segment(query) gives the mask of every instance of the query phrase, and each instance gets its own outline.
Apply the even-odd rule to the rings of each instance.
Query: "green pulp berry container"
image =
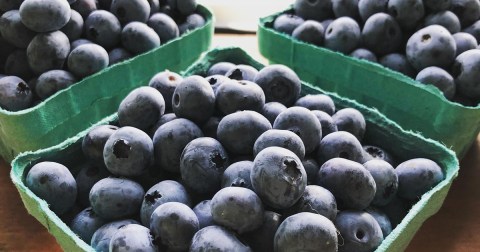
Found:
[[[443,168],[445,179],[421,197],[417,203],[411,208],[403,220],[383,242],[377,251],[403,251],[424,221],[438,211],[447,195],[453,180],[457,175],[459,167],[458,160],[453,152],[434,140],[427,139],[420,135],[412,132],[403,130],[400,126],[375,110],[371,109],[356,102],[322,90],[318,86],[303,82],[302,90],[303,94],[325,93],[331,97],[338,108],[349,107],[357,109],[362,112],[367,122],[367,129],[365,137],[366,143],[383,147],[401,160],[422,157],[434,160]],[[81,147],[82,138],[88,133],[88,129],[61,143],[46,149],[21,154],[12,162],[11,178],[19,192],[25,206],[30,214],[43,224],[54,237],[65,251],[94,251],[91,247],[76,236],[62,220],[49,209],[47,203],[33,194],[24,184],[27,171],[35,164],[42,161],[54,161],[59,162],[69,167],[74,167],[82,162],[83,157]],[[238,64],[247,64],[259,69],[264,66],[254,60],[239,48],[213,49],[183,73],[183,75],[191,75],[195,74],[204,75],[209,67],[213,64],[222,61],[228,61]],[[116,119],[116,113],[99,121],[96,125],[108,123]]]
[[[11,112],[0,109],[0,154],[8,163],[21,152],[46,148],[60,143],[67,138],[75,136],[79,132],[88,128],[93,124],[116,111],[120,102],[130,91],[139,86],[146,85],[155,73],[167,69],[174,71],[181,71],[193,63],[205,51],[209,49],[212,40],[214,27],[213,15],[208,9],[199,5],[197,10],[206,20],[206,25],[188,32],[180,37],[166,43],[155,49],[126,61],[107,68],[100,72],[88,77],[64,90],[57,93],[34,107],[16,112]]]
[[[357,101],[369,107],[376,109],[405,129],[417,132],[428,138],[434,139],[442,143],[455,152],[459,158],[463,157],[476,138],[480,130],[480,106],[474,107],[467,107],[447,100],[437,88],[430,85],[424,85],[400,73],[386,68],[378,64],[358,59],[320,47],[302,42],[286,34],[278,32],[273,29],[273,22],[281,13],[292,13],[292,8],[282,12],[260,19],[258,31],[258,42],[260,53],[272,63],[284,64],[291,68],[305,81],[316,84],[323,89]]]

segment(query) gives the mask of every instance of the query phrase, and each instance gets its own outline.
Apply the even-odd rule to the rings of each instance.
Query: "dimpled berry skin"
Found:
[[[300,95],[301,89],[301,82],[299,78],[294,71],[287,67],[283,65],[269,65],[260,70],[254,81],[256,83],[262,88],[265,94],[266,98],[266,102],[279,102],[288,107],[289,106],[293,105]]]
[[[152,127],[160,118],[165,113],[165,102],[163,96],[157,89],[150,87],[139,87],[130,92],[121,102],[118,109],[118,118],[120,126],[131,126],[146,131]]]
[[[370,173],[360,164],[343,158],[333,158],[324,163],[321,167],[317,175],[317,185],[324,187],[334,195],[338,205],[341,208],[357,209],[360,210],[368,207],[374,198],[376,190],[376,187],[374,179]]]
[[[99,45],[107,49],[111,49],[119,44],[121,35],[122,27],[118,19],[111,13],[107,11],[103,10],[92,11],[85,21],[85,30],[86,38]]]
[[[222,113],[226,114],[230,114],[236,112],[236,111],[249,110],[260,112],[265,104],[265,95],[261,87],[260,87],[255,83],[248,81],[242,80],[238,81],[234,80],[229,81],[229,82],[219,86],[216,91],[216,106]]]
[[[455,59],[456,47],[455,41],[452,35],[443,27],[439,25],[432,25],[419,30],[412,35],[407,42],[406,49],[406,56],[411,65],[418,71],[430,66],[437,66],[443,68],[449,68]]]
[[[332,1],[314,0],[296,0],[294,4],[294,10],[296,14],[305,19],[312,19],[320,21],[334,17],[332,6]]]
[[[40,162],[32,167],[29,171],[26,177],[25,184],[35,195],[44,200],[49,204],[49,208],[58,215],[65,213],[73,207],[75,203],[77,195],[77,187],[76,182],[68,168],[58,163],[52,162]]]
[[[145,172],[153,162],[153,152],[154,150],[151,138],[144,132],[136,128],[128,126],[126,126],[117,130],[110,136],[105,144],[103,152],[104,161],[107,168],[111,173],[117,176],[138,176]]]
[[[77,82],[77,78],[71,73],[63,70],[50,70],[40,75],[37,80],[35,89],[36,93],[40,98],[44,100],[53,95],[59,91],[65,89],[73,84]]]
[[[435,24],[440,25],[444,27],[452,34],[460,32],[461,28],[460,22],[458,18],[453,12],[449,11],[441,11],[443,12],[433,13],[425,17],[424,24],[426,26],[433,25]]]
[[[389,14],[393,16],[404,30],[410,30],[415,28],[419,24],[425,13],[425,9],[422,0],[388,0],[388,10]]]
[[[91,207],[88,207],[75,216],[70,225],[71,230],[77,235],[84,241],[88,243],[90,242],[92,237],[96,230],[102,226],[107,223],[107,221],[98,216],[92,209]]]
[[[253,190],[253,189],[250,177],[251,172],[253,168],[253,161],[240,161],[235,163],[234,163],[227,167],[222,176],[221,188],[232,186],[233,187],[242,187],[247,188]]]
[[[310,110],[319,110],[324,112],[332,116],[335,112],[335,106],[333,101],[329,96],[322,94],[309,94],[300,98],[295,102],[294,106],[304,107]]]
[[[63,0],[25,0],[21,5],[19,9],[20,14],[23,24],[30,29],[36,32],[49,32],[58,30],[68,23],[71,16],[71,9],[67,1]]]
[[[385,13],[376,13],[368,18],[365,23],[362,30],[362,42],[365,47],[373,52],[378,56],[383,55],[397,51],[401,47],[401,43],[403,35],[400,27],[396,20],[391,16]]]
[[[420,82],[425,84],[429,84],[435,86],[443,92],[444,96],[448,99],[452,99],[455,95],[456,89],[455,83],[453,77],[446,71],[438,67],[431,66],[433,67],[428,67],[424,69],[418,73],[415,79]]]
[[[43,73],[49,70],[58,69],[62,69],[70,51],[70,44],[67,36],[63,33],[59,31],[44,33],[37,34],[30,43],[27,48],[27,55],[29,64],[34,73],[39,74]]]
[[[13,76],[7,76],[0,79],[0,107],[6,110],[13,111],[17,111],[25,109],[30,107],[33,98],[31,90],[25,81],[17,77]]]
[[[239,111],[223,117],[219,124],[217,131],[218,139],[227,150],[232,153],[238,155],[245,155],[252,154],[254,144],[257,138],[266,131],[272,128],[270,122],[260,114],[254,111]]]
[[[83,153],[88,159],[92,161],[96,164],[104,165],[103,155],[103,151],[105,144],[110,136],[119,128],[117,126],[109,125],[99,125],[91,129],[84,137],[82,143],[82,149]]]
[[[170,250],[177,251],[183,251],[187,250],[194,235],[199,229],[199,222],[197,217],[193,211],[187,205],[176,202],[168,202],[161,205],[155,209],[151,216],[150,228],[156,241],[160,241],[161,244]]]
[[[150,226],[151,216],[154,210],[159,206],[167,202],[179,202],[184,204],[190,206],[191,203],[190,198],[184,186],[176,181],[170,180],[165,180],[156,184],[149,189],[146,193],[143,200],[140,212],[141,221],[143,225]]]
[[[366,128],[366,122],[361,112],[353,108],[346,108],[337,111],[332,117],[333,120],[337,127],[339,131],[344,131],[348,132],[352,134],[360,141],[362,141],[365,134]]]
[[[114,14],[118,19],[123,26],[134,21],[143,22],[141,23],[146,23],[150,15],[150,6],[147,0],[112,0],[110,8],[110,12]]]
[[[234,233],[221,226],[213,225],[199,230],[194,236],[191,243],[189,251],[192,252],[199,252],[210,251],[227,252],[231,251],[242,252],[250,252],[252,251],[249,247],[245,245],[236,237]]]
[[[347,54],[353,51],[359,45],[361,38],[361,31],[359,26],[357,22],[353,19],[349,17],[341,17],[334,20],[325,30],[325,37],[324,46],[329,49]]]
[[[455,62],[452,68],[452,75],[454,78],[458,93],[468,98],[479,99],[480,97],[480,86],[478,82],[480,75],[480,49],[473,49],[465,52],[459,55],[455,60]]]
[[[198,219],[199,223],[199,229],[201,229],[205,227],[215,225],[211,212],[211,200],[206,200],[199,202],[193,209],[193,210]]]
[[[11,44],[23,49],[28,47],[28,45],[36,34],[36,33],[27,28],[21,21],[20,15],[18,10],[12,10],[4,13],[0,18],[0,32],[3,38]]]
[[[345,210],[339,213],[335,221],[335,225],[344,241],[344,243],[338,246],[338,252],[363,252],[372,251],[378,247],[383,240],[382,230],[377,222],[369,213],[362,211]]]
[[[230,163],[226,151],[220,143],[215,139],[207,137],[202,137],[193,140],[187,144],[182,153],[180,159],[180,170],[182,179],[186,186],[192,189],[197,193],[202,194],[212,194],[219,190],[223,173]]]
[[[273,28],[278,31],[284,33],[291,35],[295,29],[305,22],[306,21],[302,18],[298,16],[290,14],[280,14],[275,20],[273,24]]]
[[[293,152],[302,160],[304,159],[305,155],[305,147],[302,140],[299,136],[292,132],[287,130],[283,130],[271,129],[259,136],[254,145],[254,157],[261,151],[269,147],[275,146],[284,148],[289,150]]]
[[[331,192],[324,188],[320,186],[314,185],[307,185],[304,193],[297,203],[290,208],[284,212],[288,215],[293,215],[302,212],[309,212],[319,214],[328,218],[329,220],[334,221],[336,217],[337,213],[337,204],[334,196]]]
[[[123,27],[121,34],[121,43],[124,48],[136,55],[144,53],[160,46],[161,42],[159,37],[155,31],[144,23],[138,22],[131,22]]]
[[[279,226],[274,238],[274,251],[278,252],[301,251],[318,251],[335,252],[337,251],[338,241],[336,229],[332,221],[321,215],[312,213],[303,212],[291,216],[285,219]]]
[[[86,77],[98,72],[105,68],[109,66],[109,59],[108,52],[102,47],[96,44],[85,44],[78,47],[71,51],[68,57],[68,67],[71,72],[76,76],[80,78]]]
[[[176,73],[165,70],[153,76],[148,85],[158,90],[162,95],[165,101],[166,110],[171,110],[172,106],[172,98],[176,87],[182,82],[183,78]]]
[[[396,166],[396,161],[394,157],[388,152],[384,149],[377,146],[367,145],[363,145],[364,152],[366,156],[367,161],[373,159],[377,159],[382,160],[387,162],[394,167]]]
[[[442,181],[444,179],[444,175],[442,169],[438,164],[431,160],[423,158],[418,158],[414,159],[408,160],[398,165],[395,170],[398,177],[398,195],[403,198],[411,200],[415,200],[421,197],[425,193]]]
[[[129,224],[139,224],[137,221],[128,219],[127,220],[123,220],[111,222],[104,225],[97,229],[93,235],[90,243],[92,247],[95,251],[102,252],[108,252],[109,250],[109,245],[111,240],[117,231],[121,228]]]
[[[320,122],[317,118],[312,112],[305,108],[301,107],[290,107],[279,115],[275,121],[273,125],[274,129],[288,130],[293,132],[299,136],[303,142],[305,147],[305,154],[309,154],[313,152],[318,146],[322,137],[322,130]]]
[[[111,220],[116,220],[135,215],[139,213],[143,197],[145,193],[141,185],[129,179],[116,178],[108,177],[110,178],[105,178],[97,182],[91,189],[89,197],[90,203],[94,212],[104,219]]]
[[[198,124],[202,124],[208,120],[213,114],[215,106],[215,95],[211,86],[203,77],[194,75],[184,78],[175,89],[172,100],[172,105],[174,113],[179,117],[188,119]]]
[[[231,79],[238,80],[245,80],[254,82],[258,84],[255,80],[256,77],[258,73],[258,70],[253,67],[249,65],[245,65],[241,64],[240,65],[236,65],[236,66],[225,73],[225,76]]]
[[[136,224],[129,224],[119,229],[111,239],[109,246],[109,252],[134,252],[138,251],[147,252],[157,252],[158,250],[157,246],[153,244],[153,238],[149,229],[143,226]]]
[[[375,181],[376,187],[376,191],[375,196],[372,202],[372,205],[383,206],[389,203],[395,196],[397,192],[398,188],[398,178],[393,167],[387,162],[382,160],[374,159],[362,164],[370,173]]]
[[[278,102],[267,102],[269,103],[265,103],[261,113],[264,117],[268,119],[271,124],[273,124],[278,115],[287,109],[288,108],[284,105]]]
[[[262,225],[264,210],[262,202],[255,192],[249,189],[241,187],[227,187],[218,191],[213,197],[211,201],[211,210],[213,219],[216,223],[236,231],[240,234],[255,230]]]
[[[284,209],[290,207],[296,203],[304,193],[307,182],[307,175],[300,159],[292,151],[279,147],[270,147],[263,150],[255,157],[254,164],[251,174],[251,180],[254,190],[265,204],[277,209]]]
[[[190,120],[179,118],[164,124],[158,128],[154,135],[153,139],[156,163],[159,164],[161,169],[169,172],[180,173],[180,158],[183,150],[188,143],[196,138],[203,137],[203,134],[200,128]]]

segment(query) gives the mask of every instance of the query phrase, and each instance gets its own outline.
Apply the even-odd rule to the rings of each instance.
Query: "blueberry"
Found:
[[[219,190],[221,185],[222,174],[229,165],[228,155],[222,145],[215,139],[207,137],[202,137],[193,140],[184,148],[180,158],[180,170],[182,179],[186,186],[192,189],[197,193],[202,194],[212,194]]]
[[[77,196],[77,200],[81,206],[86,207],[90,205],[89,198],[89,194],[92,187],[99,181],[111,175],[103,166],[94,165],[86,164],[80,171],[75,178],[77,185],[77,189],[78,193]]]
[[[260,70],[254,81],[256,83],[262,88],[265,94],[266,98],[266,102],[279,102],[288,107],[289,106],[293,105],[300,95],[301,89],[301,82],[299,78],[294,71],[287,67],[283,65],[269,65]]]
[[[225,116],[220,122],[217,131],[218,139],[229,152],[239,155],[245,155],[252,154],[254,144],[257,138],[266,131],[272,128],[272,127],[269,121],[259,113],[252,111],[239,111]]]
[[[162,95],[165,101],[166,110],[171,110],[172,106],[172,98],[176,87],[182,82],[183,78],[176,73],[166,70],[159,73],[152,77],[149,83],[149,86],[154,88],[158,90]]]
[[[14,76],[8,76],[0,79],[0,107],[6,110],[13,111],[17,111],[22,110],[27,108],[31,105],[33,97],[31,90],[24,80]]]
[[[283,221],[278,228],[274,238],[274,250],[278,252],[297,251],[324,251],[333,252],[337,251],[338,241],[336,229],[332,221],[321,215],[312,213],[303,212],[290,216]]]
[[[122,30],[122,26],[116,16],[109,12],[104,10],[93,11],[85,20],[85,30],[86,38],[95,43],[101,46],[106,49],[110,49],[116,46],[120,43],[120,39]]]
[[[353,108],[346,108],[338,111],[331,117],[336,125],[339,131],[346,131],[352,134],[361,142],[365,134],[366,128],[366,124],[365,119],[361,113],[357,110]]]
[[[321,22],[322,26],[325,28],[329,26],[331,22],[335,21],[332,19],[327,19],[322,21]]]
[[[109,245],[111,240],[117,231],[121,228],[129,224],[139,224],[138,222],[134,220],[127,219],[125,220],[121,220],[108,223],[104,225],[97,229],[93,235],[90,243],[92,247],[95,251],[102,252],[108,252],[109,250]]]
[[[456,45],[456,57],[462,53],[469,50],[473,49],[477,49],[478,44],[477,41],[474,36],[468,33],[463,32],[459,32],[452,35],[455,41]]]
[[[338,130],[337,126],[332,117],[328,114],[322,111],[318,110],[313,110],[312,113],[316,116],[319,121],[321,125],[322,131],[322,136],[324,137],[329,134],[335,132],[339,131]]]
[[[453,77],[446,71],[438,67],[431,66],[433,67],[428,67],[424,69],[418,73],[415,79],[420,82],[426,84],[432,85],[437,87],[444,94],[447,99],[451,99],[454,97],[456,89],[455,83]]]
[[[380,245],[383,240],[382,230],[377,222],[369,213],[362,211],[345,210],[340,212],[335,220],[335,224],[344,242],[338,246],[338,252],[362,252],[373,251]]]
[[[137,176],[145,172],[149,166],[153,163],[153,145],[152,141],[148,135],[142,131],[136,128],[128,126],[126,126],[117,130],[110,136],[105,144],[103,152],[104,161],[107,168],[111,173],[117,176]]]
[[[423,18],[425,14],[425,9],[422,0],[388,0],[388,12],[391,16],[395,18],[401,27],[405,30],[411,30],[415,28]]]
[[[127,224],[116,232],[111,239],[109,246],[109,251],[114,252],[132,252],[136,251],[149,252],[157,252],[158,250],[157,246],[153,244],[153,238],[149,229],[143,226],[136,224]]]
[[[248,252],[253,251],[245,245],[236,237],[234,233],[223,227],[214,225],[212,226],[208,226],[199,230],[194,236],[191,243],[189,250],[191,252],[215,251],[222,252],[236,251],[239,252]]]
[[[445,178],[441,168],[438,164],[431,160],[423,158],[417,158],[415,159],[408,160],[398,165],[395,170],[398,177],[398,195],[403,198],[413,200],[420,198],[421,196],[439,183]]]
[[[359,0],[358,4],[359,14],[364,23],[368,18],[377,13],[385,13],[387,12],[387,8],[388,0]]]
[[[316,176],[320,167],[318,163],[312,158],[306,158],[306,159],[302,161],[302,165],[303,165],[307,175],[307,184],[310,185],[310,184],[314,184],[316,180]]]
[[[393,200],[388,204],[380,208],[388,217],[390,221],[392,228],[395,228],[404,218],[409,211],[412,206],[412,202],[408,201],[397,196],[393,198]]]
[[[107,51],[102,47],[96,44],[85,44],[78,47],[71,51],[70,55],[68,57],[68,67],[71,72],[76,76],[80,78],[86,77],[98,72],[105,68],[109,66],[109,59]]]
[[[480,2],[476,0],[451,0],[451,3],[450,10],[455,13],[460,20],[462,27],[466,27],[471,25],[472,24],[480,18]]]
[[[242,80],[240,81],[232,80],[229,82],[219,86],[217,90],[215,99],[217,107],[221,112],[225,114],[229,114],[233,113],[237,111],[250,110],[258,112],[261,112],[265,104],[265,96],[264,92],[260,86],[253,82],[249,81]]]
[[[324,38],[324,28],[320,22],[312,20],[307,20],[293,30],[292,35],[292,37],[304,42],[313,44],[318,46],[322,45]]]
[[[212,75],[205,78],[210,84],[215,94],[217,94],[217,91],[220,86],[226,83],[227,84],[237,83],[227,77],[223,75]]]
[[[315,20],[320,21],[333,17],[333,8],[331,0],[296,0],[294,4],[294,10],[297,15],[305,19],[311,19]]]
[[[5,74],[11,76],[15,76],[24,79],[30,79],[33,77],[33,73],[29,66],[28,59],[27,55],[25,50],[16,50],[9,54],[5,62],[4,72]]]
[[[449,9],[452,1],[450,0],[445,0],[441,1],[435,0],[423,0],[423,3],[427,9],[428,9],[432,12],[438,12]]]
[[[41,162],[34,165],[29,171],[26,177],[25,184],[34,194],[48,203],[51,210],[59,215],[65,213],[73,207],[75,203],[77,195],[77,186],[75,180],[67,167],[66,167],[61,164],[53,162]]]
[[[465,52],[459,55],[455,60],[455,62],[452,68],[452,75],[455,81],[457,88],[458,94],[462,95],[468,98],[472,98],[476,99],[480,98],[480,85],[478,85],[478,80],[480,77],[480,49],[473,49]]]
[[[250,176],[253,168],[253,161],[240,161],[235,163],[234,163],[227,167],[222,176],[221,185],[222,188],[233,186],[234,187],[242,187],[247,188],[253,190]]]
[[[258,73],[258,70],[251,66],[247,65],[241,65],[243,64],[239,65],[236,65],[236,66],[225,73],[225,76],[231,79],[238,80],[243,80],[252,81],[258,84],[255,80],[256,77]]]
[[[278,147],[270,147],[263,150],[255,157],[254,164],[251,174],[251,181],[255,191],[265,204],[277,209],[284,209],[292,206],[298,201],[304,192],[307,182],[307,176],[304,168],[299,158],[292,152],[286,149]]]
[[[153,139],[155,154],[155,160],[157,164],[159,164],[161,169],[169,172],[180,173],[180,158],[183,150],[188,143],[196,138],[203,137],[203,134],[200,128],[196,124],[186,119],[180,118],[166,123],[158,128],[154,135]]]
[[[277,230],[281,223],[281,216],[277,213],[269,211],[264,211],[263,220],[262,225],[258,228],[250,232],[243,234],[242,238],[243,238],[250,247],[255,251],[275,251],[273,246],[274,242],[274,237]]]
[[[40,98],[44,100],[53,95],[61,90],[65,89],[77,82],[77,80],[73,74],[67,71],[61,70],[50,70],[40,75],[37,80],[35,89],[36,93]]]
[[[268,119],[271,124],[273,124],[278,115],[287,109],[288,108],[284,105],[278,102],[267,102],[269,103],[265,103],[261,113],[264,117]]]
[[[35,37],[36,33],[25,26],[21,21],[20,15],[18,10],[12,10],[4,13],[0,18],[0,32],[5,40],[9,43],[23,49],[27,48],[32,39]]]
[[[452,34],[459,32],[461,28],[460,22],[458,18],[453,12],[449,11],[443,11],[441,12],[433,13],[425,17],[424,24],[426,26],[434,25],[435,24],[440,25],[444,27]]]
[[[362,164],[370,173],[375,181],[376,187],[376,191],[375,196],[372,202],[372,205],[383,206],[389,203],[395,196],[397,192],[398,188],[398,178],[393,167],[387,162],[382,160],[374,159]]]
[[[327,189],[334,195],[338,205],[341,208],[357,209],[360,210],[368,207],[374,198],[376,191],[376,187],[374,179],[370,173],[361,164],[342,158],[333,158],[324,163],[321,167],[317,175],[317,184]]]
[[[8,56],[12,51],[16,49],[16,47],[11,44],[4,39],[2,35],[1,28],[0,29],[0,72],[3,71],[5,64],[5,62]]]
[[[175,89],[173,96],[172,103],[173,111],[177,116],[191,120],[196,123],[201,124],[207,121],[213,114],[215,106],[215,95],[211,86],[210,83],[200,76],[195,75],[184,78]]]
[[[477,41],[480,41],[480,20],[470,26],[463,29],[463,32],[469,33],[475,37]]]
[[[309,212],[319,214],[327,218],[332,221],[334,221],[336,217],[337,213],[337,204],[334,196],[331,192],[324,188],[320,186],[314,185],[307,185],[304,193],[297,203],[285,211],[289,215],[293,215],[302,212]]]
[[[59,31],[44,33],[37,34],[30,43],[27,48],[27,55],[29,64],[34,73],[39,74],[43,73],[49,70],[58,69],[62,69],[70,51],[70,43],[67,36],[63,33]]]
[[[68,23],[71,16],[71,11],[70,6],[67,1],[63,0],[51,0],[47,1],[43,0],[24,0],[19,9],[21,20],[24,25],[30,29],[36,32],[49,32],[58,30]]]
[[[141,185],[129,179],[116,178],[108,177],[110,178],[105,178],[97,182],[91,189],[89,197],[90,203],[94,212],[104,219],[111,220],[121,219],[126,217],[133,216],[139,213],[143,197],[145,193]]]
[[[202,126],[202,131],[204,135],[204,136],[213,138],[217,139],[217,134],[218,126],[220,122],[221,118],[217,117],[210,117],[208,121]]]
[[[289,150],[296,154],[302,161],[305,156],[305,147],[303,143],[301,138],[293,132],[288,130],[271,129],[265,132],[257,138],[253,148],[253,153],[255,157],[260,151],[261,151],[269,147],[275,146],[284,148]]]
[[[105,224],[107,221],[98,216],[92,209],[91,207],[88,207],[75,216],[70,225],[71,230],[84,241],[88,243],[90,242],[95,231]]]
[[[354,161],[359,162],[363,161],[364,156],[362,147],[359,141],[355,136],[348,132],[344,131],[337,131],[329,134],[323,138],[320,142],[319,147],[317,153],[317,160],[320,164],[330,159],[338,157],[348,159]]]
[[[206,22],[205,17],[204,19],[201,15],[194,13],[195,14],[188,15],[183,23],[179,24],[178,29],[179,27],[179,33],[182,34],[186,33],[187,31],[191,31],[197,28],[204,26]]]
[[[359,18],[359,13],[358,4],[359,0],[331,0],[332,4],[332,9],[334,14],[336,18],[347,16],[345,17],[350,17],[356,20]]]
[[[190,206],[190,198],[184,186],[176,181],[170,180],[165,180],[158,183],[153,186],[147,191],[145,195],[141,206],[140,215],[142,224],[149,226],[150,224],[152,214],[157,207],[167,202],[179,202]]]
[[[295,29],[305,22],[306,21],[302,18],[296,15],[290,14],[280,14],[275,20],[273,24],[273,28],[278,31],[286,34],[291,35]]]
[[[71,16],[68,22],[61,30],[69,39],[69,41],[73,41],[79,39],[81,36],[83,32],[84,24],[84,20],[82,16],[76,11],[75,10],[71,10]]]
[[[373,52],[378,56],[387,54],[395,52],[400,49],[403,35],[400,27],[396,20],[391,16],[387,14],[383,13],[374,14],[367,19],[364,25],[362,32],[362,42],[365,47]]]
[[[178,37],[179,35],[179,29],[177,25],[173,19],[169,16],[163,13],[156,13],[150,17],[147,23],[158,35],[163,44],[169,41]]]
[[[236,65],[232,63],[228,62],[219,62],[214,64],[208,69],[207,74],[208,76],[217,75],[224,75],[232,69],[236,67]]]
[[[75,0],[75,2],[71,4],[71,8],[79,13],[82,17],[87,18],[93,11],[97,10],[97,0]]]
[[[82,143],[82,149],[83,153],[88,159],[96,164],[100,165],[104,165],[103,155],[103,151],[105,144],[110,136],[117,130],[118,130],[118,126],[108,125],[99,125],[89,130],[89,131],[84,137]]]
[[[21,4],[24,0],[5,0],[0,2],[0,12],[6,12],[10,10],[17,9],[19,8]]]
[[[160,39],[156,32],[151,28],[145,24],[140,22],[131,22],[123,27],[121,34],[121,42],[123,46],[128,50],[136,55],[149,51],[155,48],[160,46]]]
[[[365,152],[365,153],[368,157],[369,161],[371,157],[371,159],[377,159],[382,160],[387,162],[391,165],[395,167],[396,166],[396,162],[394,157],[388,152],[382,148],[378,147],[379,146],[368,145],[364,145],[363,148]]]
[[[413,78],[415,75],[416,71],[408,61],[406,56],[402,54],[396,53],[393,53],[385,55],[379,59],[379,63],[383,66],[395,71],[396,71]]]
[[[70,47],[70,51],[71,51],[77,48],[78,46],[86,44],[90,44],[94,43],[89,40],[81,38],[71,42]]]
[[[356,58],[365,60],[377,63],[378,61],[378,60],[374,53],[367,49],[362,48],[358,48],[349,54],[349,56]]]
[[[211,212],[211,200],[204,200],[199,203],[193,208],[193,212],[195,213],[198,219],[199,223],[199,229],[201,229],[205,227],[215,225]]]
[[[408,60],[415,69],[419,71],[430,66],[437,66],[443,68],[449,67],[453,62],[455,58],[456,47],[454,38],[444,27],[437,25],[432,25],[415,32],[409,39],[406,48],[406,55]]]
[[[174,10],[179,12],[180,14],[185,16],[188,15],[192,14],[196,9],[197,7],[197,1],[195,0],[166,0],[167,4]]]
[[[109,63],[109,67],[110,66],[128,59],[133,57],[133,56],[130,52],[123,48],[119,47],[120,48],[115,48],[108,52]]]
[[[142,0],[112,0],[110,11],[112,13],[116,16],[122,25],[126,25],[131,22],[136,21],[146,23],[150,15],[151,10],[148,1]]]
[[[332,116],[335,112],[335,106],[333,101],[329,96],[322,94],[309,94],[307,95],[302,97],[297,100],[294,105],[297,106],[304,107],[310,110],[319,110],[324,112]]]
[[[324,46],[329,49],[347,54],[353,51],[359,45],[361,37],[361,31],[359,26],[357,22],[353,19],[349,17],[341,17],[336,19],[326,28]]]
[[[159,246],[163,245],[166,249],[176,251],[182,251],[187,250],[194,235],[199,229],[199,221],[195,214],[187,205],[176,202],[168,202],[161,205],[155,209],[151,216],[150,229],[152,231],[155,241],[159,241]]]
[[[390,234],[392,230],[392,226],[388,217],[384,212],[377,208],[371,207],[370,207],[365,210],[368,213],[376,220],[380,227],[382,231],[383,237],[384,239]]]

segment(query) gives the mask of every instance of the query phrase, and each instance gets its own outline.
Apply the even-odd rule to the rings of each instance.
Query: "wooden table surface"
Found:
[[[454,182],[443,206],[439,212],[425,222],[410,244],[407,250],[412,252],[421,251],[480,251],[480,135],[466,156],[461,162],[460,175]],[[27,213],[9,176],[10,166],[4,161],[0,159],[0,251],[46,251],[51,252],[62,251],[55,240],[46,230],[43,226]],[[254,35],[215,35],[213,46],[222,46],[237,45],[249,52],[253,57],[265,62],[258,52]]]

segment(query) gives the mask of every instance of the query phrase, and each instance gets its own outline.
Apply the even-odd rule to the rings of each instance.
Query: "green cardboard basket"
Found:
[[[93,124],[116,111],[121,100],[133,89],[139,86],[146,85],[153,75],[161,70],[168,69],[172,71],[181,71],[198,59],[200,55],[210,47],[213,34],[213,15],[206,7],[198,6],[198,12],[206,18],[206,24],[149,52],[115,65],[84,79],[68,88],[57,93],[43,102],[31,108],[16,112],[11,112],[0,109],[0,156],[9,162],[18,154],[25,151],[41,149],[58,144],[64,140],[88,128]]]
[[[480,106],[474,107],[467,107],[447,100],[439,90],[432,86],[422,84],[400,73],[386,68],[378,64],[354,58],[323,48],[294,39],[289,35],[278,32],[273,29],[273,22],[278,15],[287,12],[292,12],[292,8],[282,12],[260,19],[258,33],[258,44],[260,53],[272,63],[284,64],[290,67],[305,81],[318,84],[322,89],[353,99],[366,106],[375,108],[405,129],[416,131],[424,136],[438,141],[455,151],[459,158],[463,157],[477,136],[480,130]]]
[[[366,107],[352,100],[343,98],[333,93],[325,92],[313,84],[303,83],[303,93],[325,93],[331,96],[338,107],[352,107],[361,111],[367,120],[367,130],[365,138],[368,143],[381,146],[403,160],[419,157],[429,158],[436,161],[442,168],[446,175],[444,180],[425,194],[421,198],[411,209],[403,220],[383,242],[377,251],[401,251],[405,249],[415,233],[426,219],[438,211],[447,195],[453,180],[457,175],[459,167],[459,163],[453,152],[434,140],[426,139],[418,134],[401,129],[399,125],[388,119],[377,111]],[[46,149],[21,154],[12,162],[11,178],[18,190],[28,212],[41,222],[56,239],[62,248],[66,251],[94,251],[91,247],[76,236],[65,223],[49,209],[47,203],[33,194],[24,184],[26,174],[33,165],[39,162],[48,160],[63,163],[68,167],[80,163],[78,159],[82,157],[81,150],[81,142],[83,137],[88,131],[88,129],[82,132],[58,145]],[[207,69],[213,64],[220,61],[228,61],[239,64],[248,64],[260,69],[264,66],[254,60],[239,48],[225,48],[223,49],[214,49],[183,73],[184,75],[205,74]],[[116,119],[116,113],[97,123],[98,124],[105,124]]]

